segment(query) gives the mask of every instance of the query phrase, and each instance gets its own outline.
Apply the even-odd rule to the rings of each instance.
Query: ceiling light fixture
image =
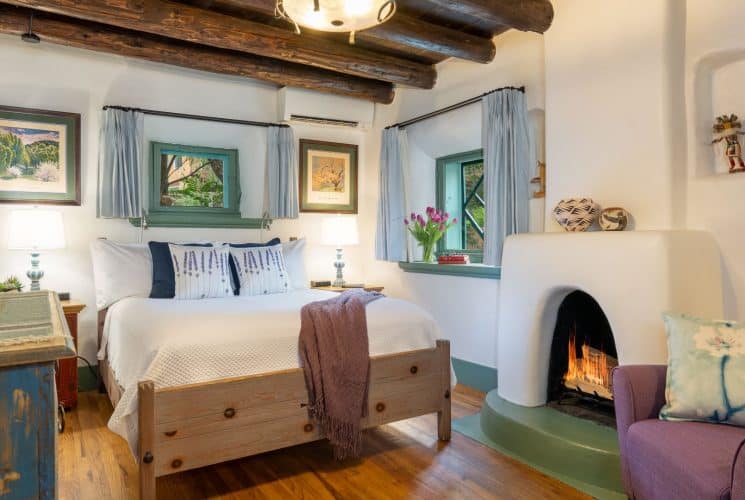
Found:
[[[396,0],[277,0],[276,12],[278,16],[287,19],[295,25],[296,32],[300,34],[300,26],[311,29],[330,32],[350,32],[350,43],[354,43],[354,35],[356,31],[366,29],[388,21],[396,13]]]
[[[28,31],[20,36],[24,42],[36,44],[40,43],[41,39],[33,31],[33,25],[32,27],[33,19],[33,13],[31,13],[29,20]]]

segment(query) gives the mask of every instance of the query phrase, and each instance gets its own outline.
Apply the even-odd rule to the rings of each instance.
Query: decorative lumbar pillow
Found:
[[[175,286],[174,269],[168,243],[152,241],[148,243],[152,260],[152,282],[150,298],[174,298],[175,294]],[[187,243],[178,245],[185,246],[211,247],[212,243]]]
[[[282,244],[283,253],[285,260],[290,281],[290,285],[292,289],[308,289],[309,285],[305,265],[305,257],[304,253],[306,241],[304,238],[299,239]]]
[[[668,364],[666,390],[666,404],[659,413],[662,420],[693,420],[745,426],[745,323],[702,319],[673,314],[664,314],[668,338]]]
[[[229,251],[227,246],[202,247],[168,244],[174,270],[175,286],[175,299],[198,299],[227,297],[233,295],[230,279],[229,260]]]
[[[240,248],[230,248],[230,252],[234,260],[239,279],[241,296],[249,296],[280,293],[284,293],[290,290],[290,280],[281,244],[268,247]]]
[[[90,244],[93,267],[96,296],[96,305],[99,310],[106,308],[121,299],[127,297],[148,297],[151,291],[152,275],[152,263],[151,254],[147,245],[122,243],[105,240],[97,240]]]
[[[235,248],[250,248],[276,245],[281,243],[280,238],[276,237],[266,243],[229,243],[230,247]],[[231,280],[235,295],[240,295],[240,283],[236,267],[231,254],[230,259],[230,264]]]

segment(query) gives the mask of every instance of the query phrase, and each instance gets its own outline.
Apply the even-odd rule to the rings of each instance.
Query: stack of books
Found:
[[[438,264],[469,264],[470,260],[468,255],[460,254],[452,254],[448,255],[444,255],[438,256]]]

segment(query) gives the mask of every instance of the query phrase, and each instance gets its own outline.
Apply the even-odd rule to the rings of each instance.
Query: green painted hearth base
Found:
[[[567,415],[547,407],[528,408],[512,404],[499,397],[496,389],[488,392],[481,413],[453,421],[454,430],[484,444],[597,498],[606,499],[624,499],[616,430],[592,422]]]

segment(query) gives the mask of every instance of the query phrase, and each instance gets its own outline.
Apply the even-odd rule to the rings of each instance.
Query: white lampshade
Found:
[[[62,214],[56,211],[31,209],[29,210],[15,210],[10,212],[8,240],[8,249],[15,250],[43,250],[65,248],[64,228]]]
[[[329,217],[322,220],[322,244],[339,247],[359,244],[359,241],[356,217],[352,216],[339,216]]]
[[[318,0],[318,8],[317,11],[314,0],[281,0],[281,10],[293,21],[299,25],[318,30],[336,32],[351,32],[366,29],[386,21],[395,13],[396,7],[395,0]]]

